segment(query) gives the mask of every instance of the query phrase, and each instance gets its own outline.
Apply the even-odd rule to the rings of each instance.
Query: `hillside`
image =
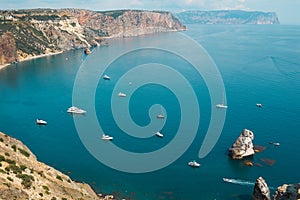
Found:
[[[16,10],[0,11],[0,65],[23,60],[34,56],[52,53],[56,53],[68,50],[89,47],[95,45],[100,45],[108,37],[128,37],[161,32],[184,30],[186,28],[169,12],[144,11],[134,10],[126,10],[99,12],[77,9],[61,9],[57,10],[45,9],[33,9],[29,10]],[[8,43],[6,38],[10,38]]]
[[[22,143],[18,140],[0,132],[0,200],[20,200],[33,199],[62,200],[107,200],[114,198],[111,196],[101,197],[94,192],[89,185],[73,181],[68,176],[41,162],[37,161],[36,156]]]
[[[272,12],[245,11],[237,10],[222,10],[218,11],[188,11],[175,14],[176,17],[184,24],[196,24],[194,23],[203,24],[279,24],[279,20],[276,13]]]

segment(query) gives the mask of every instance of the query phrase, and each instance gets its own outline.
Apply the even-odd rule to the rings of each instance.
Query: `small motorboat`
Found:
[[[119,95],[117,96],[122,97],[126,97],[126,94],[121,92],[117,94]]]
[[[165,116],[161,114],[158,114],[157,117],[158,119],[162,119],[166,117]]]
[[[105,74],[103,77],[103,79],[108,80],[110,80],[110,77],[109,76]]]
[[[257,103],[256,106],[260,108],[262,107],[262,104],[261,103]]]
[[[189,162],[188,161],[188,165],[192,167],[200,167],[200,164],[198,163],[194,160]]]
[[[216,108],[220,108],[224,109],[228,108],[228,106],[223,104],[218,104],[217,103]]]
[[[36,124],[41,125],[47,125],[47,122],[46,121],[41,119],[37,119],[36,122]]]
[[[159,132],[156,132],[155,135],[161,138],[163,137],[163,134]]]
[[[84,114],[87,112],[85,110],[78,108],[74,106],[73,106],[69,108],[68,108],[67,112],[69,113],[76,114]]]
[[[112,137],[108,135],[103,134],[102,136],[102,140],[113,140],[113,137]]]

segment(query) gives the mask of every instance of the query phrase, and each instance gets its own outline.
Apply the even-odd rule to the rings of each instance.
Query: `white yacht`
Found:
[[[158,114],[157,117],[157,118],[162,119],[166,117],[162,114]]]
[[[109,76],[105,74],[103,77],[103,79],[108,80],[110,80],[110,77]]]
[[[261,103],[257,103],[256,106],[258,107],[262,107],[262,104]]]
[[[121,92],[117,95],[120,97],[126,97],[126,94]]]
[[[224,109],[228,108],[228,106],[223,104],[217,104],[216,107],[219,108],[223,108]]]
[[[156,132],[155,135],[161,138],[163,137],[163,134],[159,132]]]
[[[191,160],[188,164],[189,166],[194,167],[200,167],[200,164],[198,163],[194,160],[192,162]]]
[[[41,125],[47,125],[47,122],[46,121],[41,119],[37,119],[36,122],[36,124]]]
[[[113,137],[112,137],[108,135],[103,134],[102,136],[102,140],[113,140]]]
[[[69,113],[78,114],[82,114],[86,113],[86,111],[82,109],[78,108],[74,106],[71,106],[73,107],[68,108],[67,112]]]

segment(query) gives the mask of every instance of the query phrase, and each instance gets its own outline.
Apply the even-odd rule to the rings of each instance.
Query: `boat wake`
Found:
[[[253,182],[237,179],[233,179],[223,178],[223,181],[234,184],[243,185],[250,186],[254,186],[255,184],[255,182]]]
[[[223,178],[223,181],[234,184],[248,186],[254,186],[255,184],[255,182],[247,181],[246,180],[234,179]],[[269,186],[268,185],[269,189],[273,189],[272,190],[276,188]]]

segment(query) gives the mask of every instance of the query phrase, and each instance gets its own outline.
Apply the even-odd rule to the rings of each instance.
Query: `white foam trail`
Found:
[[[255,182],[247,181],[246,180],[234,179],[223,178],[223,181],[234,184],[241,185],[250,186],[254,186],[255,184]],[[269,189],[275,190],[274,189],[276,188],[269,186],[268,185]]]

